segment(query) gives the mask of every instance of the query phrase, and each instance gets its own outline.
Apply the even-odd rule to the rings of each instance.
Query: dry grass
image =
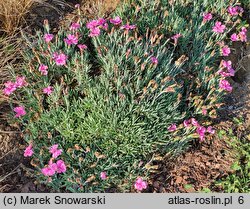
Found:
[[[0,37],[0,89],[2,89],[4,82],[10,79],[11,77],[11,69],[18,69],[20,64],[22,63],[18,62],[21,57],[20,49],[21,45],[21,41],[15,34],[4,37]],[[8,98],[1,94],[0,94],[0,105]]]
[[[98,1],[100,5],[100,13],[103,14],[112,12],[117,7],[121,0],[100,0]]]
[[[2,31],[8,34],[13,34],[23,23],[25,21],[24,18],[35,1],[33,0],[1,0],[0,3],[0,27]]]
[[[10,69],[14,69],[18,64],[17,64],[20,57],[20,52],[19,50],[21,41],[18,37],[20,27],[22,26],[25,21],[24,19],[33,4],[37,0],[0,0],[0,89],[2,89],[3,83],[10,78]],[[1,93],[0,95],[0,105],[6,99]]]
[[[81,8],[82,14],[86,17],[90,19],[93,18],[102,17],[108,15],[113,11],[115,10],[115,9],[122,0],[81,0]]]

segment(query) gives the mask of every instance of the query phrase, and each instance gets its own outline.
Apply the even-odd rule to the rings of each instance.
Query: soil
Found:
[[[152,174],[149,183],[149,188],[148,192],[193,192],[200,191],[205,188],[209,188],[214,191],[221,192],[221,188],[215,187],[213,182],[226,176],[232,172],[230,166],[234,160],[234,156],[231,149],[225,141],[215,137],[207,139],[204,143],[193,146],[189,151],[178,157],[175,162],[170,163],[166,161],[159,164],[161,172]],[[10,125],[7,120],[7,115],[10,109],[7,104],[1,102],[0,111],[0,192],[50,192],[51,190],[42,185],[35,185],[32,173],[32,168],[29,163],[28,159],[23,157],[23,151],[26,145],[22,139],[22,136],[18,127],[14,125]],[[234,131],[240,138],[242,134],[249,137],[250,115],[250,104],[249,100],[250,92],[250,46],[245,46],[239,44],[234,46],[235,50],[231,58],[235,64],[235,68],[239,69],[235,77],[232,81],[234,89],[232,93],[225,98],[225,104],[221,109],[219,113],[219,118],[216,122],[218,128],[226,130],[233,127]],[[48,19],[53,28],[57,29],[59,20],[66,16],[66,19],[70,19],[73,6],[80,1],[75,0],[67,1],[68,5],[59,5],[55,4],[49,8],[39,5],[33,8],[27,21],[28,25],[32,25],[30,32],[34,34],[34,29],[42,29],[42,24],[44,19]],[[232,118],[239,117],[244,118],[245,124],[240,129],[233,124]],[[107,3],[104,9],[107,14],[114,9],[115,5],[112,0],[106,0]],[[85,10],[90,16],[96,12],[95,10]]]

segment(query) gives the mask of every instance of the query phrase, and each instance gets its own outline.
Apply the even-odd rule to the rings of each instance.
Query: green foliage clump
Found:
[[[229,1],[173,1],[152,1],[142,0],[121,6],[114,14],[120,16],[124,24],[136,24],[136,30],[125,30],[111,24],[104,28],[99,36],[90,38],[89,30],[85,27],[86,21],[79,18],[80,28],[75,31],[62,28],[50,43],[45,42],[43,34],[39,31],[35,40],[27,38],[28,48],[25,54],[27,64],[23,72],[29,85],[19,90],[15,96],[25,107],[27,114],[21,118],[25,139],[33,146],[34,152],[32,163],[37,169],[37,175],[40,182],[44,182],[59,191],[65,190],[75,192],[103,192],[113,188],[117,191],[130,191],[138,175],[146,178],[154,161],[154,155],[162,155],[175,156],[187,149],[191,142],[199,137],[194,127],[184,128],[183,121],[192,117],[197,119],[200,124],[210,125],[209,118],[214,117],[222,97],[226,93],[217,87],[221,77],[217,74],[221,54],[217,43],[223,41],[235,26],[237,18],[231,19],[224,11],[229,4]],[[56,143],[62,151],[61,157],[67,166],[66,171],[48,177],[41,173],[41,169],[45,168],[56,160],[51,157],[50,147]],[[229,29],[221,35],[211,32],[216,19],[224,22]],[[79,44],[88,44],[88,49],[83,50],[73,44],[66,44],[65,38],[72,33],[77,37]],[[215,16],[214,20],[204,23],[202,13],[210,10]],[[66,64],[58,65],[55,60],[57,56],[62,53],[66,55]],[[48,66],[48,75],[41,75],[39,68],[42,64]],[[43,89],[49,86],[53,86],[53,92],[49,95],[44,94]],[[100,178],[100,173],[106,171],[108,178],[104,180]],[[176,123],[176,131],[172,132],[167,128]],[[181,37],[174,42],[173,36],[180,33]],[[49,26],[45,24],[45,34],[49,33]],[[208,115],[201,114],[203,109],[207,109]]]
[[[233,171],[232,174],[228,175],[227,177],[220,180],[216,182],[216,186],[220,186],[223,188],[224,192],[233,193],[249,193],[250,191],[250,150],[249,141],[245,135],[241,138],[240,138],[235,135],[231,129],[227,132],[223,133],[220,133],[221,137],[226,137],[227,139],[228,144],[231,146],[236,160],[234,162],[231,167]],[[235,120],[238,121],[237,117]]]

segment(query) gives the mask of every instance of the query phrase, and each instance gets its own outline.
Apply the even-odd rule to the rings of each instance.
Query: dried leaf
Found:
[[[175,65],[177,66],[181,66],[183,63],[189,59],[186,55],[183,55],[175,61]]]
[[[95,178],[95,175],[93,175],[88,178],[87,179],[85,182],[86,183],[88,183],[94,180],[95,180],[96,176]]]

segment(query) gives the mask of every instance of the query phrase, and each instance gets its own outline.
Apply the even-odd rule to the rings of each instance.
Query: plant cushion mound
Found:
[[[89,192],[101,192],[114,190],[118,192],[141,191],[148,187],[147,177],[150,172],[155,172],[154,155],[174,157],[188,148],[193,140],[206,141],[206,136],[215,132],[209,119],[215,117],[222,97],[231,86],[224,76],[232,74],[233,69],[227,60],[220,64],[222,42],[230,40],[230,36],[237,24],[237,33],[244,32],[239,17],[229,15],[227,9],[230,1],[164,1],[150,1],[144,0],[125,3],[118,8],[110,19],[99,18],[87,21],[81,18],[67,28],[63,28],[55,35],[51,34],[46,22],[44,34],[38,32],[35,40],[31,40],[27,37],[26,65],[23,71],[25,82],[21,87],[17,87],[17,79],[12,82],[10,96],[20,100],[22,109],[17,120],[22,124],[25,139],[29,144],[25,155],[32,158],[31,164],[36,167],[38,181],[52,186],[56,191]],[[7,91],[10,85],[6,85]]]

